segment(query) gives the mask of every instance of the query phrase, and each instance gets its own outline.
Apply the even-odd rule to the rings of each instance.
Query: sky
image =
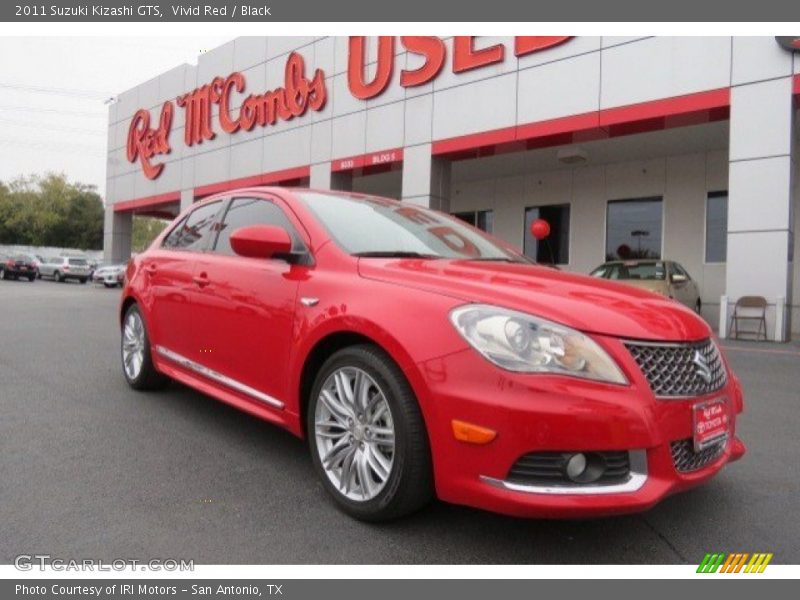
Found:
[[[183,63],[196,63],[199,54],[229,41],[229,37],[4,37],[0,37],[0,181],[8,181],[22,175],[43,174],[51,171],[63,173],[72,181],[95,185],[100,193],[104,195],[108,112],[107,100],[118,94]]]

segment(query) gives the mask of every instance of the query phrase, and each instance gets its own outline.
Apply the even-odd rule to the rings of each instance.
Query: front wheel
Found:
[[[59,271],[56,271],[53,277],[55,282],[60,283],[64,281],[64,279],[62,275]]]
[[[431,499],[433,494],[432,468],[427,433],[416,398],[400,369],[381,349],[371,345],[359,345],[340,350],[328,359],[317,374],[310,398],[307,422],[307,430],[313,462],[325,488],[342,510],[355,518],[367,521],[384,521],[400,517],[419,509]]]
[[[156,370],[152,361],[150,344],[144,320],[137,304],[132,304],[126,312],[123,322],[121,342],[121,356],[124,376],[131,387],[137,390],[148,390],[161,388],[168,382],[167,378]]]

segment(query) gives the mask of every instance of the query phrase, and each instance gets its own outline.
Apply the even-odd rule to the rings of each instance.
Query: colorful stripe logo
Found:
[[[704,558],[697,568],[697,573],[752,573],[763,573],[769,563],[773,557],[773,553],[732,553],[728,554],[724,553],[706,553]]]

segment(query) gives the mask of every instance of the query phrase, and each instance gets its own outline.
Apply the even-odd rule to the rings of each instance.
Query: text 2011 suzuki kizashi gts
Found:
[[[646,291],[532,264],[512,247],[445,214],[406,203],[363,195],[295,189],[255,188],[220,194],[189,207],[147,250],[129,262],[120,313],[122,365],[126,380],[137,390],[157,387],[172,378],[307,438],[316,468],[329,495],[349,514],[368,521],[395,518],[420,507],[433,497],[507,514],[534,517],[579,517],[646,510],[668,495],[704,482],[746,451],[736,434],[736,417],[743,409],[742,390],[706,323],[681,304]]]

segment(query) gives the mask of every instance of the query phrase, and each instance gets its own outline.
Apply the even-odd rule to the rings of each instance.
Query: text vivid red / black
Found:
[[[300,53],[292,52],[287,58],[284,73],[284,86],[262,93],[252,93],[244,98],[237,109],[233,108],[238,96],[247,92],[246,77],[241,73],[235,72],[225,77],[220,76],[175,100],[176,105],[184,110],[184,143],[189,147],[215,138],[218,128],[230,135],[240,130],[251,131],[257,126],[264,127],[303,116],[308,110],[322,111],[328,97],[325,72],[319,68],[307,77],[305,62]],[[127,140],[126,155],[129,162],[139,160],[143,174],[149,179],[156,179],[164,170],[164,163],[152,162],[155,157],[168,154],[171,150],[169,139],[174,111],[174,102],[168,101],[163,104],[157,128],[150,128],[151,118],[149,110],[140,108],[130,122]],[[366,37],[353,35],[349,41],[348,78],[349,91],[354,97],[364,100],[378,96],[386,90],[392,78],[395,58],[395,38],[391,36],[377,37],[378,56],[374,76],[368,81],[365,75],[366,60]],[[412,70],[401,69],[400,84],[403,88],[427,84],[440,74],[447,58],[447,47],[444,41],[434,36],[400,36],[400,42],[407,51],[422,58],[422,66]],[[501,44],[476,49],[473,36],[455,36],[452,45],[452,71],[458,73],[505,61],[506,48]],[[516,36],[514,43],[514,55],[518,57],[555,46],[569,40],[571,36]],[[215,124],[213,105],[220,106]]]

